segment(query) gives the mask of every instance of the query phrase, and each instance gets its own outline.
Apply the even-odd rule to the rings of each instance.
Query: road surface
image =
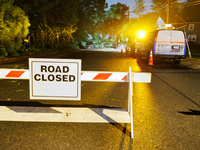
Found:
[[[63,55],[62,58],[77,59],[82,59],[82,71],[101,71],[124,72],[128,72],[130,66],[133,72],[148,72],[152,73],[152,79],[151,83],[133,83],[133,110],[134,138],[130,139],[130,123],[94,123],[72,122],[69,123],[55,122],[8,121],[0,120],[0,149],[23,149],[30,150],[35,149],[78,150],[82,149],[89,150],[97,149],[102,150],[151,150],[155,149],[180,150],[200,150],[200,70],[196,70],[179,65],[175,65],[170,61],[155,60],[153,66],[148,66],[146,60],[140,60],[114,50],[103,50],[78,50],[70,54]],[[51,107],[99,108],[122,108],[127,109],[128,87],[128,83],[108,82],[81,82],[81,101],[29,100],[29,85],[28,80],[0,80],[0,104],[5,108],[9,109],[17,114],[24,113],[12,106],[25,107],[45,107],[51,109],[52,113],[57,113]],[[66,117],[70,116],[70,113],[66,113]],[[42,113],[35,111],[34,114]],[[22,63],[26,65],[27,60]]]

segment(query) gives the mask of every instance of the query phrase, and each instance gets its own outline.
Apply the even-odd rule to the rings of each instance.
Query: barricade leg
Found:
[[[128,111],[130,116],[131,126],[131,138],[135,137],[134,136],[133,129],[133,114],[132,99],[132,86],[131,71],[131,66],[129,69],[129,84],[128,99]]]

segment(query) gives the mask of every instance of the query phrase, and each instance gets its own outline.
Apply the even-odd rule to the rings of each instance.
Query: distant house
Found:
[[[188,41],[192,41],[198,43],[196,44],[200,44],[200,22],[186,22],[185,31],[186,31],[187,39]]]

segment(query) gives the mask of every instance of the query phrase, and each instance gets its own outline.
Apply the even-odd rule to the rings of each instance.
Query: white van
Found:
[[[149,52],[152,48],[153,52],[153,57],[155,58],[172,59],[173,59],[175,64],[179,64],[181,61],[181,59],[186,57],[186,40],[183,32],[179,30],[158,30],[160,31],[153,32],[149,34],[146,35],[148,36],[144,39],[145,47],[146,45],[145,51],[148,58]],[[144,50],[141,49],[139,53],[144,53]],[[154,35],[154,43],[153,40],[152,35],[153,37]]]
[[[185,58],[186,52],[186,40],[184,35],[182,31],[178,30],[162,30],[158,32],[157,37],[155,40],[153,52],[153,56],[155,57],[159,57],[173,59],[175,63],[180,63],[181,59],[181,58]]]

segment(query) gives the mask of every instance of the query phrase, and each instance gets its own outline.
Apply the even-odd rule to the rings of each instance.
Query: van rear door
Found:
[[[185,43],[184,35],[182,31],[174,30],[161,30],[163,31],[159,31],[157,37],[154,53],[154,54],[163,55],[184,55]]]
[[[155,54],[167,54],[165,55],[169,54],[169,52],[171,48],[170,49],[171,45],[170,43],[171,41],[171,34],[169,30],[161,30],[163,31],[159,31],[157,37],[155,50]]]
[[[172,29],[171,34],[172,34],[171,39],[171,53],[169,54],[174,55],[184,55],[185,42],[185,38],[183,32],[181,31],[173,31]]]

